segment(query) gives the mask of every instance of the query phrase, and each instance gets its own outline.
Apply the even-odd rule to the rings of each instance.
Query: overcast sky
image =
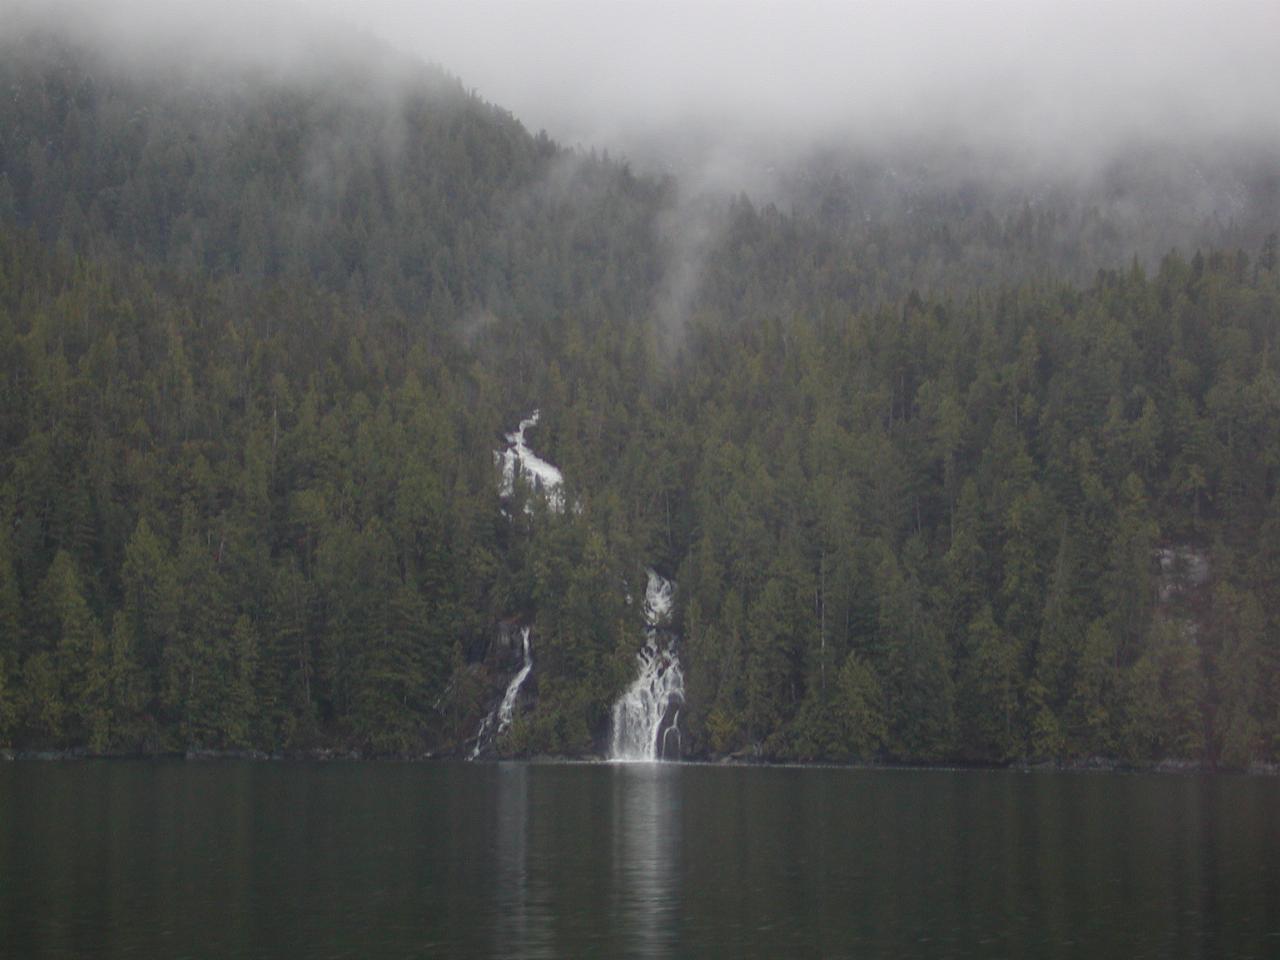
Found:
[[[987,2],[779,2],[695,0],[223,0],[83,0],[94,14],[70,18],[133,49],[171,46],[164,32],[185,27],[220,52],[289,56],[271,36],[303,34],[308,10],[443,66],[487,99],[567,144],[610,148],[637,159],[682,148],[703,166],[716,151],[758,163],[772,148],[785,156],[837,137],[873,144],[918,137],[1060,159],[1096,158],[1129,136],[1222,138],[1248,135],[1280,143],[1280,0],[1264,2]],[[8,3],[34,4],[46,13],[68,0],[0,0],[0,16]],[[270,11],[267,29],[249,24],[256,9]]]
[[[795,137],[866,131],[939,132],[1063,148],[1134,132],[1155,134],[1190,129],[1212,135],[1280,129],[1280,3],[1146,3],[952,2],[914,3],[568,0],[502,0],[498,2],[442,2],[438,0],[302,0],[449,68],[482,95],[567,142],[626,144],[649,134],[688,127]]]

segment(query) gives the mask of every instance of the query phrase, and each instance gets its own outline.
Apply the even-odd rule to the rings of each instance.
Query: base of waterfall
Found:
[[[477,733],[473,750],[470,756],[471,760],[478,759],[484,750],[509,728],[514,718],[517,699],[533,665],[530,643],[531,627],[525,626],[521,631],[522,654],[523,658],[522,667],[509,683],[499,704],[484,717]]]
[[[684,703],[684,680],[677,652],[678,637],[665,628],[670,618],[673,605],[674,584],[650,569],[643,612],[646,622],[646,644],[637,656],[638,676],[612,707],[609,761],[614,762],[654,762],[680,759],[684,749],[683,737],[679,727],[680,710]]]
[[[680,759],[684,748],[683,737],[679,727],[679,714],[684,701],[684,679],[675,649],[675,637],[666,637],[666,644],[659,645],[659,637],[653,635],[638,655],[639,675],[612,708],[609,760],[613,762],[654,762]]]

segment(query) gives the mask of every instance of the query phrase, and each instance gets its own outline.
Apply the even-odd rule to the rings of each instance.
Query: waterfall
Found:
[[[515,707],[519,693],[533,666],[531,655],[530,638],[531,628],[526,626],[521,629],[523,660],[522,667],[509,683],[498,707],[485,716],[477,732],[475,745],[470,759],[477,759],[483,750],[487,746],[508,729],[514,718]]]
[[[526,430],[540,422],[540,410],[534,410],[528,417],[520,422],[516,431],[505,435],[508,445],[505,450],[493,452],[495,461],[502,469],[501,496],[508,499],[514,495],[516,475],[526,477],[533,492],[545,495],[549,508],[554,512],[562,512],[564,508],[563,476],[555,466],[537,456],[526,443]],[[532,504],[526,504],[526,512],[532,512]]]
[[[677,637],[667,628],[673,604],[674,585],[650,569],[643,611],[646,622],[646,643],[637,656],[638,677],[613,706],[610,759],[617,761],[655,761],[679,757],[683,746],[678,724],[680,706],[684,698],[684,680],[676,649]]]
[[[647,569],[648,580],[642,614],[649,629],[657,629],[668,625],[673,606],[674,592],[674,584],[659,575],[651,569]]]
[[[517,695],[532,668],[532,662],[530,650],[530,627],[526,626],[522,630],[522,642],[523,664],[521,669],[516,675],[508,686],[498,710],[498,734],[505,732],[512,722]]]
[[[613,707],[610,759],[622,761],[654,761],[679,756],[680,734],[677,724],[679,711],[675,705],[683,701],[684,689],[683,675],[675,649],[675,637],[669,637],[664,645],[655,629],[638,655],[639,675]],[[673,731],[675,735],[675,753],[671,751]]]

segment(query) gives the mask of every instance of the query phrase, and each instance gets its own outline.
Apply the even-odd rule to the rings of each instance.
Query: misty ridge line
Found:
[[[678,139],[684,152],[703,153],[737,144],[765,154],[804,152],[827,143],[870,146],[896,141],[900,153],[922,138],[1028,156],[1040,163],[1078,168],[1130,139],[1175,141],[1213,137],[1277,139],[1275,96],[1280,74],[1267,39],[1280,33],[1280,12],[1268,4],[1148,4],[958,3],[936,4],[800,2],[792,3],[594,3],[571,0],[553,5],[515,2],[406,4],[395,0],[373,0],[357,7],[342,0],[313,0],[319,7],[380,32],[401,48],[436,56],[447,48],[450,67],[536,128],[542,126],[563,142],[609,146],[637,160]]]
[[[626,135],[635,170],[588,145],[566,150],[544,138],[539,149],[549,159],[539,177],[493,197],[499,238],[541,216],[588,221],[607,204],[616,184],[597,165],[620,169],[649,201],[641,218],[653,244],[651,315],[666,336],[676,338],[699,305],[698,293],[733,216],[731,198],[745,194],[769,216],[782,216],[857,255],[886,224],[911,224],[926,232],[937,220],[994,218],[996,231],[1030,212],[1054,211],[1064,244],[1095,219],[1104,243],[1080,260],[1075,277],[1136,254],[1149,265],[1172,248],[1207,243],[1253,246],[1280,218],[1275,111],[1265,120],[1268,90],[1220,115],[1218,126],[1153,122],[1120,132],[1121,124],[1084,124],[1091,133],[1072,137],[1070,127],[1079,107],[1056,114],[1048,101],[1012,111],[991,107],[1017,98],[1019,69],[1003,61],[997,82],[968,76],[957,89],[984,91],[969,104],[953,98],[939,109],[922,81],[890,95],[878,85],[869,94],[895,121],[858,113],[861,102],[833,89],[829,116],[794,111],[797,124],[772,137],[758,127],[778,110],[765,102],[753,124],[734,116],[694,119],[673,109],[669,126]],[[388,176],[416,158],[403,155],[415,112],[469,97],[526,130],[503,106],[491,106],[420,54],[377,37],[372,24],[352,27],[353,8],[335,3],[157,3],[152,0],[11,2],[10,30],[48,32],[101,59],[105,70],[146,83],[172,102],[209,95],[251,101],[258,89],[319,90],[352,108],[347,114],[307,116],[304,195],[289,221],[300,237],[324,234],[371,148]],[[468,340],[504,311],[497,302],[470,305],[460,329]],[[929,291],[947,281],[923,273],[903,280],[903,286]],[[1231,76],[1234,90],[1256,65],[1247,57]],[[891,26],[887,10],[868,8],[883,36]],[[905,82],[886,65],[893,45],[870,64]],[[928,30],[913,63],[928,54],[937,38]],[[961,65],[944,61],[925,73],[936,78]],[[1154,119],[1173,102],[1162,97]],[[894,285],[875,303],[902,292]]]
[[[1004,159],[1050,172],[1088,169],[1128,142],[1174,145],[1217,139],[1273,145],[1280,141],[1280,115],[1275,108],[1280,72],[1264,38],[1280,33],[1280,14],[1264,4],[1216,5],[1210,10],[1182,4],[1146,5],[955,4],[907,7],[802,3],[783,8],[749,3],[735,6],[737,18],[716,4],[690,4],[678,24],[688,35],[652,49],[652,84],[634,83],[635,44],[674,20],[670,4],[402,3],[391,0],[264,0],[211,4],[195,0],[4,0],[5,33],[50,29],[137,71],[152,65],[253,69],[302,82],[357,68],[364,86],[412,74],[423,61],[443,65],[534,129],[545,128],[560,142],[616,150],[619,140],[637,148],[623,154],[647,163],[654,148],[679,162],[681,152],[706,158],[708,179],[722,180],[736,153],[751,151],[766,165],[831,147],[910,154],[960,147],[983,164]],[[576,72],[596,112],[626,126],[614,137],[608,126],[529,107],[561,75]],[[603,20],[619,21],[641,38],[620,51],[581,48],[604,34]],[[471,51],[478,42],[508,62],[504,84]],[[514,37],[524,49],[563,32],[561,48],[540,49],[532,61],[510,56]],[[762,78],[746,84],[741,64],[725,52],[742,43],[741,57],[759,55]],[[389,11],[422,11],[401,34],[388,34]],[[459,13],[465,7],[490,17],[486,31]],[[720,43],[695,44],[713,29],[724,36]],[[667,92],[645,101],[646,86]],[[807,68],[786,73],[804,56]]]

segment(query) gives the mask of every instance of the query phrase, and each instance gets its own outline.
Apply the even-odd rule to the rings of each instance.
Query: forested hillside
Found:
[[[494,642],[503,622],[534,627],[536,697],[496,746],[511,755],[596,753],[607,734],[609,706],[630,678],[643,624],[629,600],[650,565],[676,579],[688,754],[809,760],[1202,762],[1233,768],[1280,760],[1280,276],[1274,232],[1275,165],[1252,158],[1248,223],[1205,222],[1203,246],[1148,261],[1161,236],[1133,233],[1139,220],[1071,198],[995,206],[968,192],[907,216],[840,206],[859,185],[824,186],[787,209],[741,196],[687,202],[676,183],[638,175],[617,159],[563,150],[431,67],[373,71],[359,60],[332,74],[130,67],[51,32],[0,39],[0,746],[106,753],[330,748],[379,755],[462,754],[505,677]],[[535,448],[563,470],[573,508],[557,513],[522,486],[504,503],[493,456],[507,430],[536,407]]]

